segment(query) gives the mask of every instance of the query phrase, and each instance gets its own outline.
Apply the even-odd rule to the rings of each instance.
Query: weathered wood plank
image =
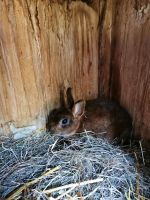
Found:
[[[59,89],[61,85],[73,87],[73,95],[76,100],[81,98],[90,99],[95,98],[99,91],[99,96],[105,96],[117,99],[130,113],[133,118],[136,134],[141,135],[148,141],[150,138],[150,127],[149,123],[150,115],[150,60],[149,56],[150,48],[150,4],[148,0],[128,1],[111,0],[75,1],[65,1],[59,0],[53,1],[31,0],[13,1],[4,0],[0,2],[0,72],[0,124],[4,129],[5,123],[7,128],[7,122],[14,121],[16,126],[21,126],[30,124],[35,124],[40,127],[45,121],[46,114],[54,107],[59,105]]]
[[[0,123],[4,124],[10,121],[13,121],[17,127],[35,123],[35,120],[40,118],[37,125],[42,122],[44,124],[46,113],[55,106],[58,106],[59,102],[59,89],[61,85],[72,87],[75,99],[84,98],[95,98],[98,93],[98,33],[97,29],[98,23],[98,13],[95,9],[80,1],[67,3],[67,1],[58,3],[56,2],[38,0],[36,1],[25,0],[19,1],[9,1],[5,0],[0,2],[0,28],[0,38],[1,44],[0,48],[1,56],[0,69],[1,73],[0,86],[1,90],[0,101],[1,101],[0,108]]]
[[[121,1],[117,0],[116,4],[114,16],[113,32],[112,59],[112,83],[111,81],[112,86],[111,91],[112,97],[116,98],[120,103],[126,107],[133,117],[136,135],[141,135],[145,138],[150,140],[150,123],[148,122],[150,119],[150,55],[150,5],[149,1]]]

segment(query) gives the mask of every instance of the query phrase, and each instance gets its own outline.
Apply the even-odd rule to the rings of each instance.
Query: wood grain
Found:
[[[0,103],[0,116],[1,132],[5,132],[4,127],[9,121],[14,122],[15,126],[20,127],[36,123],[38,127],[45,123],[45,119],[48,112],[54,107],[59,105],[59,90],[60,86],[73,87],[73,94],[75,99],[85,98],[89,99],[97,97],[98,91],[98,33],[97,29],[98,23],[98,14],[95,9],[80,1],[69,3],[65,2],[34,0],[36,1],[24,0],[19,0],[11,1],[5,0],[0,2],[0,56]]]
[[[12,1],[4,0],[0,2],[0,122],[1,126],[0,130],[0,134],[7,134],[7,128],[9,132],[9,122],[13,122],[16,127],[26,126],[31,124],[40,127],[44,125],[47,114],[52,108],[59,106],[59,90],[61,86],[73,88],[73,95],[76,100],[83,99],[92,99],[98,96],[106,96],[115,99],[128,110],[132,117],[136,135],[144,137],[146,141],[150,141],[150,58],[149,54],[150,50],[150,5],[149,0],[113,0],[71,1],[55,0],[51,1],[47,0],[16,0]]]
[[[133,123],[135,130],[135,135],[144,137],[146,142],[150,142],[150,122],[149,124],[150,116],[150,5],[149,1],[144,0],[136,1],[121,1],[117,0],[116,3],[114,15],[112,40],[113,40],[112,48],[111,69],[112,73],[111,86],[111,93],[112,97],[116,99],[123,105],[127,108],[133,118]]]

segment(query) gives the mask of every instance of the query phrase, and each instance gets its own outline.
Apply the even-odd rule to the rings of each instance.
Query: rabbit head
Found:
[[[67,91],[67,104],[65,103],[64,96],[64,94],[62,98],[62,91],[60,94],[60,98],[61,104],[60,108],[52,110],[49,115],[48,118],[47,124],[47,128],[51,133],[64,136],[64,137],[74,135],[78,129],[80,125],[81,119],[84,113],[85,109],[85,101],[82,101],[82,100],[75,103],[74,102],[71,94],[71,90],[70,87]]]

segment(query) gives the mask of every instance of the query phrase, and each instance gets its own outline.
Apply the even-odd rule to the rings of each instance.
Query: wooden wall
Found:
[[[150,84],[150,1],[146,0],[132,1],[121,1],[117,0],[116,5],[114,9],[113,32],[112,37],[113,42],[112,45],[111,68],[112,73],[111,82],[111,95],[119,101],[123,105],[127,108],[133,118],[133,124],[135,128],[135,134],[138,136],[142,136],[146,142],[150,143]]]
[[[36,124],[40,126],[45,123],[45,117],[48,111],[59,104],[59,89],[62,85],[66,87],[72,86],[75,99],[84,98],[96,98],[98,91],[98,33],[97,29],[98,25],[98,13],[92,8],[85,3],[79,2],[64,3],[46,0],[46,1],[15,0],[13,1],[5,0],[0,2],[0,52],[0,116],[1,132],[7,132],[4,129],[9,122],[14,122],[16,126],[25,126],[29,124]]]
[[[34,124],[39,127],[45,123],[45,117],[51,108],[59,105],[59,88],[61,85],[73,87],[73,92],[75,99],[85,98],[90,99],[100,96],[105,96],[117,99],[130,113],[133,118],[136,134],[145,136],[146,140],[150,139],[150,126],[149,122],[150,116],[150,58],[149,54],[150,50],[150,5],[149,0],[85,0],[81,1],[45,0],[17,0],[11,1],[5,0],[0,2],[0,80],[0,114],[1,134],[7,133],[5,129],[10,121],[19,127]]]
[[[150,142],[150,73],[150,4],[149,0],[114,0],[112,4],[107,1],[106,12],[104,12],[103,21],[103,29],[100,33],[100,51],[99,59],[100,57],[99,70],[99,94],[115,99],[128,110],[133,119],[134,133],[137,137],[141,136],[148,145]]]

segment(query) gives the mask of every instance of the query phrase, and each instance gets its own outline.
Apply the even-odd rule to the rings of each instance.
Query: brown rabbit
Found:
[[[68,88],[67,93],[67,104],[66,106],[62,92],[60,96],[61,98],[61,104],[60,108],[52,110],[48,118],[46,128],[54,134],[58,134],[64,136],[70,136],[82,131],[87,130],[93,131],[97,136],[104,137],[111,141],[117,138],[126,140],[131,132],[132,126],[131,118],[127,112],[120,106],[116,103],[112,101],[100,101],[99,99],[95,100],[87,101],[85,104],[85,101],[81,100],[75,103],[74,103],[71,92],[71,88]]]

